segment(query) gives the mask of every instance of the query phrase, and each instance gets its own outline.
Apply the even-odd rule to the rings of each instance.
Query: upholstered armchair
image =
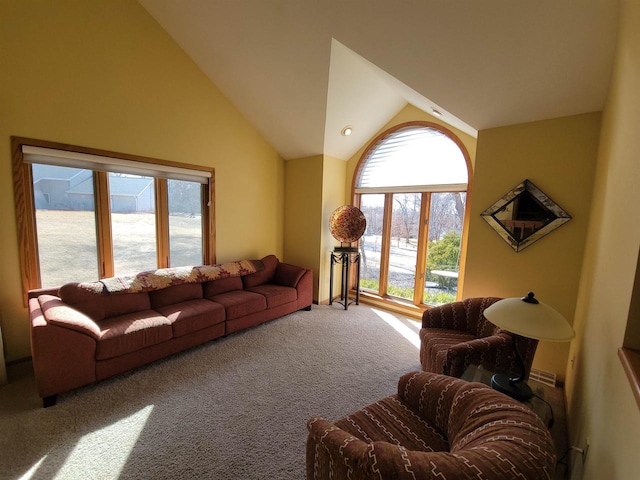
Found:
[[[396,395],[388,396],[333,423],[320,418],[312,418],[307,422],[308,432],[306,459],[307,480],[423,479],[446,480],[478,479],[493,480],[540,480],[553,478],[556,457],[554,445],[547,428],[530,408],[482,384],[427,372],[412,372],[401,377]]]
[[[500,329],[485,318],[483,313],[486,308],[501,299],[494,297],[479,297],[451,303],[428,309],[423,313],[420,334],[421,343],[420,352],[420,360],[423,370],[460,378],[470,365],[480,365],[491,372],[518,376],[524,373],[524,378],[528,377],[536,350],[539,341],[519,336],[515,337],[516,343],[523,360],[525,372],[521,371],[513,346],[512,334]]]

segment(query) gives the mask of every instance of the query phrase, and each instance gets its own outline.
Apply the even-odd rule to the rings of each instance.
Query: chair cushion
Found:
[[[295,288],[271,284],[263,284],[245,290],[263,295],[266,299],[268,308],[276,307],[288,303],[297,301],[297,293]]]
[[[142,349],[146,347],[172,339],[172,332],[171,321],[154,310],[145,310],[106,319],[99,323],[101,334],[97,344],[96,360],[102,360],[111,358]],[[127,297],[128,293],[122,296]]]
[[[415,412],[397,395],[392,395],[347,416],[335,423],[336,426],[365,442],[370,443],[381,441],[402,446],[409,450],[427,452],[449,451],[449,445],[445,436],[435,425],[420,416]]]
[[[266,310],[267,306],[266,297],[257,293],[241,290],[233,291],[214,296],[209,299],[224,306],[226,314],[226,320],[232,320],[237,318]]]

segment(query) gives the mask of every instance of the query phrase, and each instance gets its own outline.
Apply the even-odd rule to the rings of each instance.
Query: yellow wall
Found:
[[[314,269],[314,302],[325,303],[329,298],[329,278],[330,264],[329,253],[336,244],[329,230],[329,217],[336,208],[345,204],[344,195],[345,169],[346,163],[339,159],[325,155],[319,155],[311,157],[285,161],[286,175],[284,253],[285,261]]]
[[[592,193],[600,124],[600,113],[588,114],[479,131],[474,181],[463,297],[488,296],[511,297],[524,295],[532,290],[540,300],[554,307],[572,323],[574,315]],[[530,246],[517,253],[481,218],[480,213],[525,179],[529,179],[539,188],[572,216],[572,220]],[[534,362],[536,368],[556,373],[560,380],[564,379],[569,343],[543,343],[539,345]]]
[[[584,466],[574,461],[574,478],[578,478],[583,467],[583,479],[636,479],[640,470],[638,447],[640,439],[640,413],[616,352],[622,346],[631,299],[640,242],[640,216],[637,212],[640,177],[639,155],[640,149],[640,32],[640,3],[635,0],[621,0],[620,26],[616,59],[604,116],[590,224],[577,305],[575,325],[578,335],[572,344],[570,358],[575,355],[575,363],[568,365],[566,388],[571,443],[582,447],[589,437],[590,449]]]
[[[289,160],[285,162],[285,182],[286,188],[284,209],[285,213],[284,234],[284,258],[287,262],[313,269],[314,279],[314,291],[313,298],[317,302],[320,270],[321,235],[323,191],[323,155],[318,155],[301,159]]]
[[[346,162],[336,158],[325,155],[323,163],[323,190],[321,236],[322,238],[321,244],[319,286],[319,300],[321,303],[329,300],[329,296],[339,294],[340,274],[339,267],[336,267],[334,274],[334,292],[330,292],[329,286],[330,280],[330,253],[335,246],[341,245],[331,234],[329,227],[329,220],[331,215],[336,208],[346,204],[351,204],[351,202],[345,200],[344,186],[346,178]]]
[[[284,161],[135,0],[83,1],[58,0],[26,1],[2,0],[0,4],[0,181],[0,210],[2,217],[0,288],[0,316],[8,361],[30,356],[27,311],[23,308],[14,210],[9,137],[15,135],[214,167],[216,171],[216,218],[217,258],[219,262],[247,258],[258,258],[269,253],[282,254],[284,183]]]

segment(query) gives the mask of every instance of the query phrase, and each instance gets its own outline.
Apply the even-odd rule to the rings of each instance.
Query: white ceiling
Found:
[[[430,113],[433,106],[444,113],[443,120],[473,135],[481,129],[601,110],[604,106],[615,46],[618,8],[618,0],[138,0],[158,22],[267,139],[286,160],[321,154],[348,159],[408,102]],[[345,125],[354,126],[350,138],[339,135]]]

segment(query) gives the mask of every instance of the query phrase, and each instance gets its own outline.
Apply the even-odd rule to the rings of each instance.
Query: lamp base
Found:
[[[530,387],[524,382],[513,382],[506,374],[494,374],[491,379],[491,386],[492,388],[513,398],[520,401],[527,401],[533,397],[533,393]]]

